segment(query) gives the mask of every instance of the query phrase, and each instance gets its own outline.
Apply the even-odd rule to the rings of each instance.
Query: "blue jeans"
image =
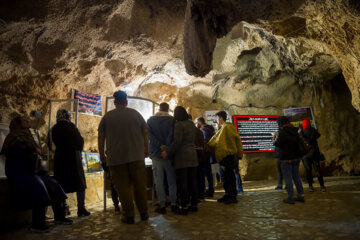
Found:
[[[294,162],[290,163],[282,161],[281,163],[281,167],[286,187],[286,189],[288,193],[288,197],[292,199],[293,197],[293,181],[294,183],[297,191],[299,195],[303,194],[304,192],[301,180],[299,174],[299,162]]]
[[[156,157],[152,157],[152,166],[155,185],[157,196],[159,201],[160,207],[165,207],[166,205],[166,195],[164,183],[164,172],[166,172],[166,175],[169,188],[169,192],[171,203],[172,205],[176,205],[177,199],[177,187],[176,183],[175,172],[170,160],[164,160],[161,158]]]

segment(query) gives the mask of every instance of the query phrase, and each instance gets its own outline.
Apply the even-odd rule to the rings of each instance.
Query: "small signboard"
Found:
[[[81,92],[77,90],[73,89],[73,98],[79,100],[79,107],[78,112],[81,113],[96,116],[102,116],[102,97],[98,95],[89,94]]]
[[[100,158],[98,153],[85,153],[86,157],[86,160],[88,172],[102,171],[101,165],[100,162]]]
[[[297,127],[301,124],[303,120],[307,119],[310,120],[311,124],[315,129],[316,127],[315,121],[313,113],[312,108],[311,106],[306,106],[308,107],[292,108],[284,109],[283,112],[284,112],[284,116],[288,117],[291,123],[296,127]]]
[[[214,129],[217,129],[217,119],[215,114],[222,110],[207,110],[206,112],[205,110],[204,116],[206,124],[210,125],[214,127]],[[227,117],[226,122],[231,122],[231,116],[228,110],[225,110],[226,114],[227,112]]]
[[[272,152],[275,148],[272,142],[272,133],[278,131],[277,118],[278,120],[279,116],[259,116],[237,115],[233,115],[233,123],[239,134],[241,138],[243,146],[243,153],[264,152]]]

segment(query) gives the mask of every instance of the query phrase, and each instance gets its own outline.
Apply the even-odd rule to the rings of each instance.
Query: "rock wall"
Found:
[[[116,89],[126,89],[129,95],[145,97],[157,102],[168,101],[173,108],[178,104],[185,106],[194,117],[203,115],[205,110],[227,109],[233,114],[267,114],[282,115],[282,109],[291,106],[312,106],[318,128],[322,135],[319,141],[326,158],[325,166],[327,175],[356,174],[360,173],[359,152],[359,114],[353,106],[357,107],[356,92],[358,88],[356,62],[351,54],[343,54],[341,46],[334,46],[339,37],[352,34],[352,40],[343,46],[357,56],[358,22],[357,11],[352,11],[348,18],[340,17],[349,10],[348,5],[340,6],[341,1],[327,0],[322,4],[310,1],[254,1],[235,19],[236,8],[241,10],[241,4],[233,8],[235,12],[227,13],[228,8],[233,2],[229,0],[225,5],[217,4],[218,10],[206,11],[207,18],[219,11],[229,17],[211,19],[212,33],[207,30],[208,22],[193,25],[207,19],[189,18],[189,6],[199,4],[196,12],[210,9],[199,1],[189,1],[186,9],[187,1],[147,0],[111,0],[103,2],[85,0],[81,1],[47,0],[23,1],[4,1],[0,3],[0,110],[0,122],[9,122],[14,113],[28,114],[33,110],[42,110],[42,118],[32,122],[39,127],[44,138],[48,129],[49,99],[70,99],[72,88],[89,93],[110,96]],[[242,162],[242,173],[246,179],[265,179],[274,177],[274,161],[271,154],[248,154]],[[86,151],[97,151],[97,126],[101,118],[79,115],[79,129],[85,139]],[[329,10],[340,18],[326,26],[336,37],[322,31],[319,22],[323,24],[330,18],[324,12]],[[54,105],[53,120],[58,107],[69,108],[69,104],[59,103]],[[341,28],[347,21],[350,31]],[[244,19],[256,25],[239,21]],[[193,32],[203,26],[197,35]]]

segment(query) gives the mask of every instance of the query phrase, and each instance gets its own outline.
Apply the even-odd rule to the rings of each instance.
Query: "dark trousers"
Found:
[[[116,189],[115,189],[113,184],[111,184],[111,195],[114,206],[118,206],[119,205],[119,201],[118,196]]]
[[[118,194],[125,217],[134,217],[135,213],[134,206],[134,200],[141,215],[148,212],[146,189],[146,176],[145,161],[134,161],[136,162],[131,162],[114,166],[109,166],[110,172],[111,180]]]
[[[45,224],[45,206],[34,206],[32,210],[32,226],[36,228],[39,227],[44,226]],[[54,214],[54,219],[57,220],[61,220],[65,218],[65,214],[64,207],[63,203],[59,201],[53,201],[52,203],[52,207]]]
[[[298,193],[300,195],[304,193],[302,183],[299,174],[299,162],[295,162],[291,163],[282,161],[281,163],[281,167],[286,186],[286,189],[288,193],[288,197],[293,199],[293,181],[295,185]]]
[[[85,207],[85,190],[81,191],[76,192],[77,198],[77,204],[78,210],[84,209]],[[64,200],[63,205],[65,208],[69,208],[69,207],[66,200]]]
[[[220,164],[224,171],[223,175],[224,179],[224,186],[225,194],[231,196],[231,197],[235,197],[237,195],[236,186],[236,180],[234,170],[235,172],[236,162],[238,161],[234,155],[229,155],[222,160],[221,160]]]
[[[197,172],[197,167],[190,167],[188,168],[175,169],[175,173],[178,192],[178,197],[179,205],[184,208],[188,206],[190,200],[191,207],[192,206],[197,206],[198,200],[198,193]]]
[[[207,179],[208,183],[208,191],[210,192],[214,192],[214,182],[212,173],[211,164],[209,163],[203,163],[198,165],[198,190],[199,194],[201,194],[205,192],[205,178]]]
[[[235,161],[235,167],[234,171],[236,180],[237,187],[242,189],[242,182],[239,170],[239,161],[237,158]]]
[[[317,177],[320,184],[320,186],[324,186],[324,181],[321,172],[320,165],[320,161],[318,160],[314,160],[311,158],[305,158],[303,162],[306,172],[306,176],[309,186],[312,186],[313,184],[312,166],[314,166],[315,173]]]
[[[278,186],[282,186],[283,182],[283,176],[281,168],[281,163],[279,158],[276,158],[277,174],[278,182]]]

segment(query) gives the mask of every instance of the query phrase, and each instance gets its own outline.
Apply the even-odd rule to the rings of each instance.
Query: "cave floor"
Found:
[[[282,199],[286,197],[286,191],[274,191],[274,182],[265,181],[259,182],[244,182],[245,192],[238,197],[239,203],[228,205],[217,203],[216,199],[224,195],[221,190],[217,191],[213,199],[209,199],[199,204],[199,212],[183,216],[175,215],[168,210],[168,214],[160,215],[154,212],[154,207],[150,206],[150,219],[144,222],[140,221],[137,215],[135,225],[127,225],[120,222],[120,215],[115,215],[112,205],[105,213],[102,208],[104,206],[100,203],[88,207],[92,212],[91,217],[79,219],[73,215],[74,224],[70,226],[54,225],[49,233],[33,233],[26,227],[4,234],[0,239],[44,239],[48,240],[57,239],[74,239],[78,240],[107,239],[314,239],[318,240],[325,239],[360,239],[360,177],[333,177],[324,179],[328,192],[321,193],[317,182],[315,182],[315,193],[308,193],[306,184],[304,184],[306,202],[290,205],[282,203]],[[112,201],[108,199],[108,205]]]

